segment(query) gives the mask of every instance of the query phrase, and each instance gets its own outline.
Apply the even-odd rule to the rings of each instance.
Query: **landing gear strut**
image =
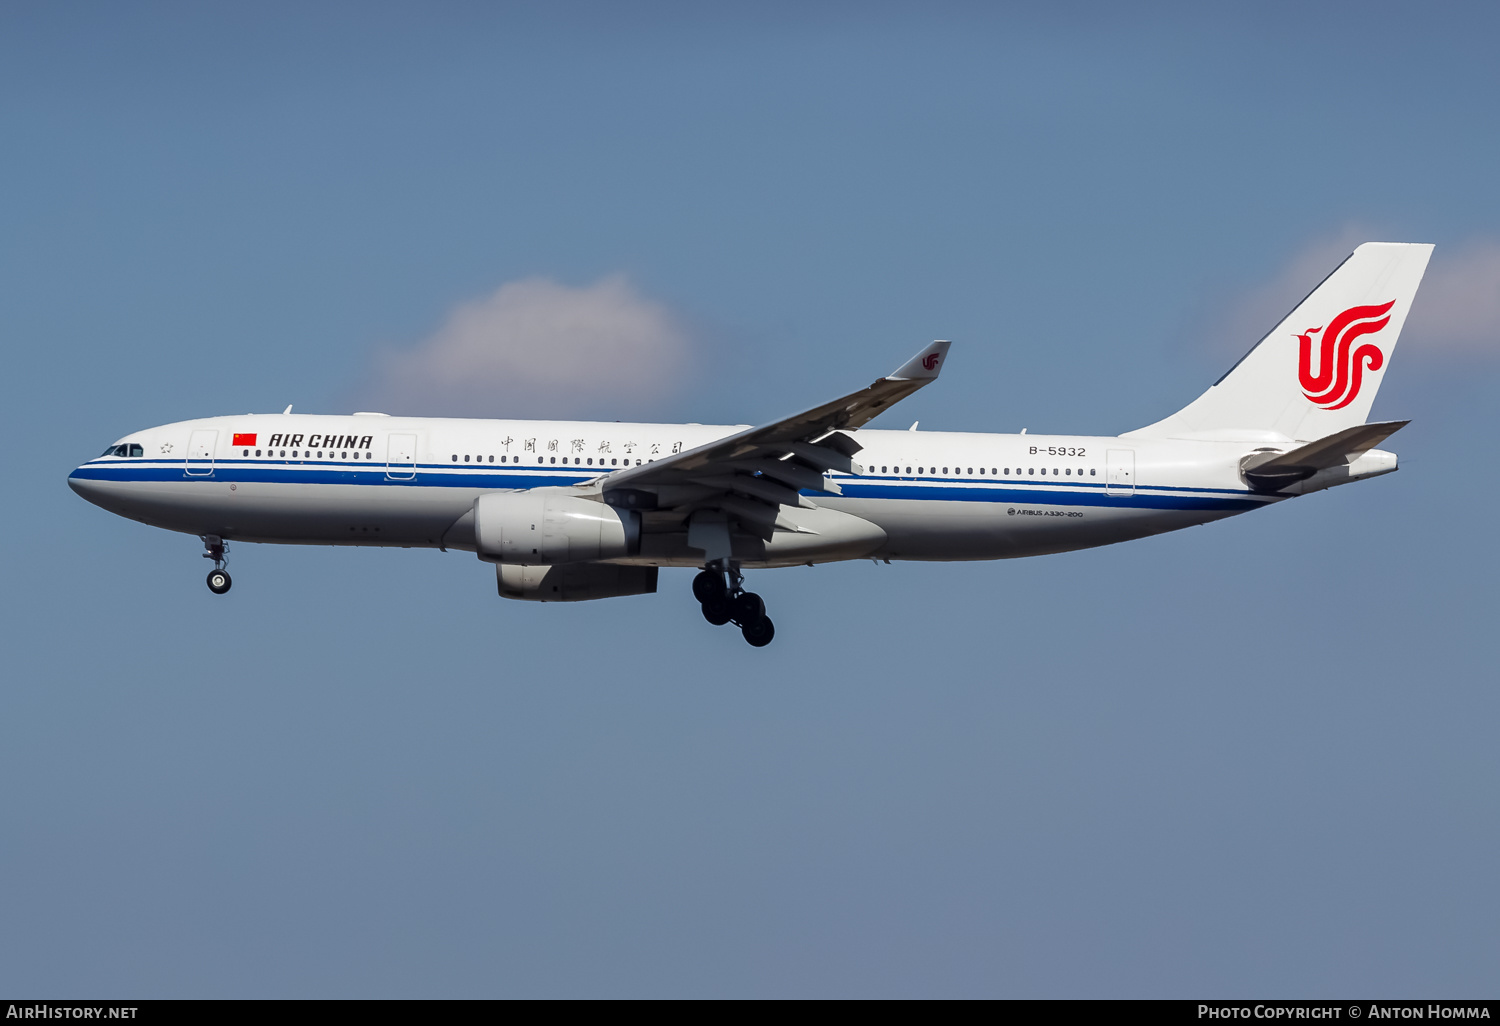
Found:
[[[693,595],[700,601],[705,619],[716,627],[732,622],[739,627],[746,641],[754,647],[764,647],[774,638],[774,624],[766,615],[764,601],[757,594],[743,590],[743,577],[737,565],[726,560],[715,560],[693,579]]]
[[[231,588],[232,580],[225,567],[227,562],[225,556],[227,545],[219,536],[210,535],[202,537],[206,550],[202,557],[214,560],[214,569],[207,575],[207,584],[211,592],[218,595],[226,594]]]

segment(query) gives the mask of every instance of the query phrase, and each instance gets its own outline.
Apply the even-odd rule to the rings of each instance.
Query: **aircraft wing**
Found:
[[[798,493],[803,489],[839,493],[839,486],[824,476],[830,469],[859,475],[864,469],[852,459],[863,447],[840,429],[857,428],[937,378],[950,346],[948,341],[934,341],[891,374],[858,391],[813,408],[641,466],[622,470],[597,479],[611,505],[686,513],[699,509],[720,509],[739,522],[744,529],[767,539],[775,529],[782,505],[811,507],[815,504]]]

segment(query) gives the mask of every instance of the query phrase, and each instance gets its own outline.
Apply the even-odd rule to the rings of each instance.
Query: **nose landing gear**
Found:
[[[774,624],[766,615],[764,601],[756,594],[742,589],[743,576],[736,565],[721,559],[710,564],[695,577],[692,585],[694,596],[700,601],[703,615],[710,624],[720,626],[731,622],[740,627],[744,639],[754,647],[764,647],[774,638]]]
[[[225,594],[231,589],[232,579],[225,568],[226,564],[225,554],[227,550],[227,544],[218,536],[211,535],[202,537],[207,551],[203,553],[203,557],[214,560],[214,568],[207,576],[207,584],[210,591],[217,595]]]

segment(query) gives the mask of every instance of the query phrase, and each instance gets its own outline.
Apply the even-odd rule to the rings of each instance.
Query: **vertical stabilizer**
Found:
[[[1195,401],[1172,416],[1127,435],[1146,437],[1243,438],[1250,440],[1314,440],[1365,423],[1433,248],[1426,244],[1366,243],[1360,246],[1222,378]]]

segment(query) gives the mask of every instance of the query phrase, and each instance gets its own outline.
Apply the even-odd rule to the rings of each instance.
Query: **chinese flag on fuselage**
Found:
[[[256,445],[257,433],[235,433],[233,436],[232,446],[252,446]]]

